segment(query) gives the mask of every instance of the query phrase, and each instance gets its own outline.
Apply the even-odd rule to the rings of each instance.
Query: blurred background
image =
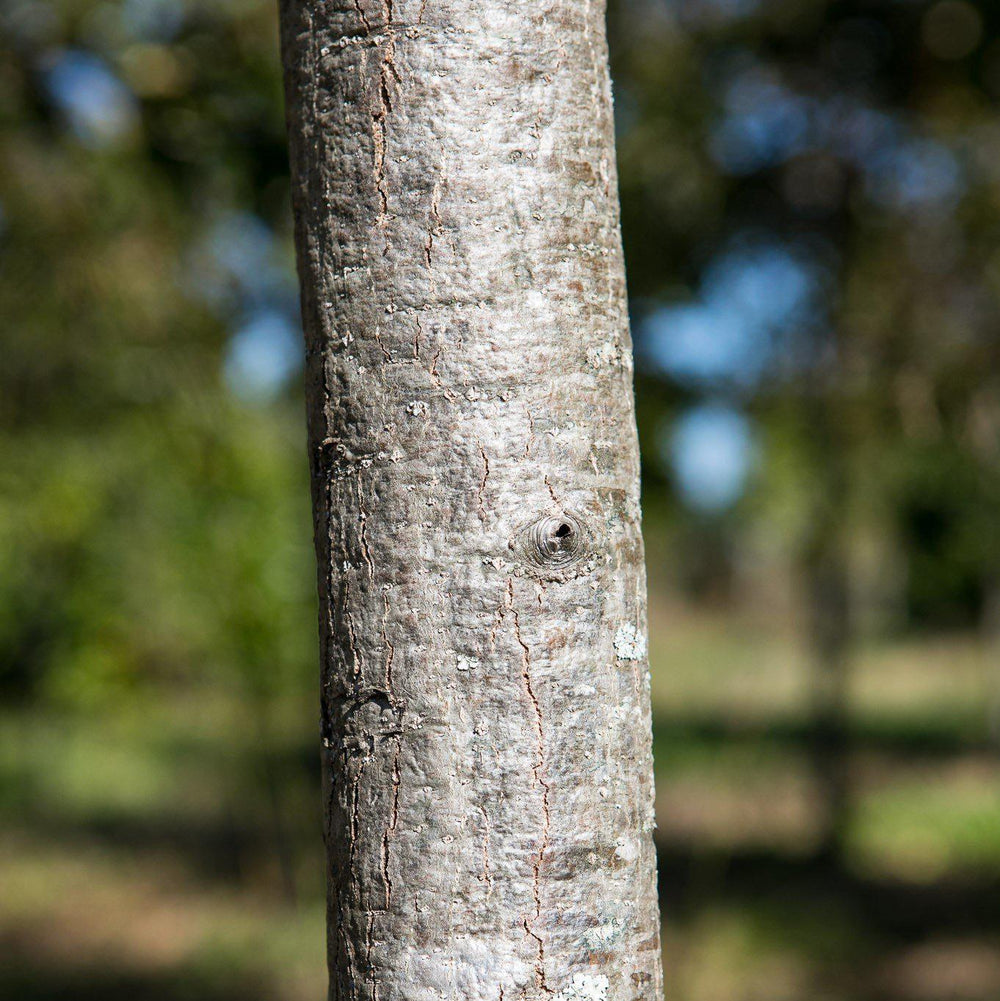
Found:
[[[1000,8],[983,0],[616,0],[610,11],[624,230],[634,327],[649,573],[659,849],[669,1001],[996,1001],[1000,996],[1000,23]],[[4,0],[0,19],[0,995],[22,999],[303,1001],[325,992],[318,780],[315,609],[297,311],[274,3],[262,0]]]

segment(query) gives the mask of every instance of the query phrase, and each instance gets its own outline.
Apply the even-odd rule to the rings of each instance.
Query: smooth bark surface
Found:
[[[321,614],[322,726],[328,860],[330,998],[390,1001],[544,998],[614,1001],[658,998],[661,978],[652,824],[652,781],[644,569],[639,523],[638,466],[603,6],[579,1],[283,0],[282,26],[299,261],[307,342],[307,378]]]

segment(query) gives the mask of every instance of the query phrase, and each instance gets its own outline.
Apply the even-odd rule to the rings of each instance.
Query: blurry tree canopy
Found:
[[[994,235],[1000,202],[1000,136],[996,116],[1000,85],[1000,11],[964,0],[780,3],[681,0],[615,5],[612,14],[629,280],[647,369],[640,392],[647,456],[654,456],[679,411],[706,401],[746,414],[758,442],[744,500],[713,521],[711,533],[732,531],[761,514],[785,519],[792,540],[810,525],[808,493],[824,484],[817,471],[830,461],[843,463],[851,545],[859,545],[866,525],[879,525],[884,565],[897,561],[904,622],[932,626],[974,622],[983,609],[1000,552],[991,519],[998,483],[998,252]],[[650,511],[659,470],[648,461]],[[684,488],[683,469],[668,462],[664,471]],[[815,422],[836,430],[836,443]]]
[[[116,4],[6,3],[0,15],[0,310],[5,320],[0,392],[2,568],[0,572],[0,682],[8,695],[44,697],[74,707],[126,694],[136,684],[231,679],[265,691],[311,675],[312,596],[307,523],[307,476],[299,445],[302,436],[296,297],[290,251],[287,172],[274,23],[271,5],[190,5],[157,1]]]

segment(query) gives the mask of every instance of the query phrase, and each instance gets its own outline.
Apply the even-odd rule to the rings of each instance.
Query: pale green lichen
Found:
[[[641,660],[645,658],[647,649],[645,635],[630,623],[620,625],[616,632],[613,643],[616,655],[620,660]]]
[[[608,977],[602,974],[593,975],[589,974],[575,973],[572,979],[572,983],[561,991],[555,997],[555,1001],[606,1001],[608,995],[609,981]]]

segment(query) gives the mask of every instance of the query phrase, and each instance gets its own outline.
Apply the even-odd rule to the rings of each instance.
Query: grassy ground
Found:
[[[980,1001],[1000,999],[1000,762],[990,736],[991,664],[987,653],[966,637],[865,647],[857,653],[852,674],[849,772],[852,795],[838,853],[820,852],[824,805],[813,777],[806,673],[794,637],[752,621],[657,607],[652,620],[658,837],[665,922],[665,957],[671,1001]],[[0,996],[27,999],[316,999],[324,994],[322,889],[316,768],[309,699],[277,707],[266,721],[218,692],[137,702],[99,719],[68,719],[7,710],[0,725]]]

